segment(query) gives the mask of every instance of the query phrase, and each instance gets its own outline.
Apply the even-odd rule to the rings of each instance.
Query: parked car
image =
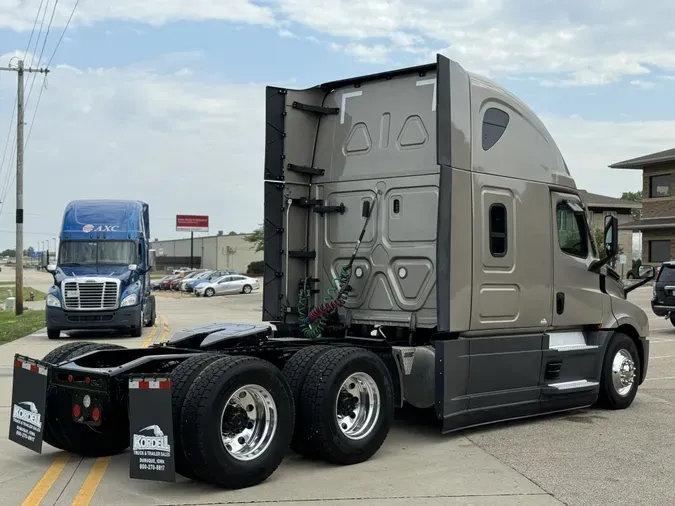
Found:
[[[171,274],[173,275],[168,276],[161,281],[159,288],[161,290],[169,290],[172,282],[180,276],[176,274]]]
[[[173,277],[173,275],[167,275],[160,279],[154,280],[151,282],[151,286],[152,290],[160,290],[163,282],[167,281],[168,279]]]
[[[184,277],[182,281],[180,282],[179,287],[179,291],[187,291],[187,286],[191,283],[200,279],[202,279],[214,271],[210,270],[204,270],[195,275],[191,277]]]
[[[226,275],[211,281],[199,284],[195,289],[195,295],[209,297],[217,295],[240,293],[248,294],[260,288],[258,280],[250,277],[239,275]]]
[[[657,316],[669,319],[675,327],[675,261],[671,260],[662,264],[658,268],[658,272],[654,278],[651,304],[653,312]]]
[[[171,282],[170,289],[173,290],[179,290],[180,284],[186,279],[191,279],[195,276],[201,272],[203,272],[203,270],[195,270],[188,273],[186,273],[181,279],[180,275],[175,279]]]
[[[236,271],[231,269],[226,269],[220,270],[211,271],[207,274],[190,280],[186,285],[186,292],[194,292],[194,289],[200,284],[206,282],[212,281],[226,275],[233,275],[240,274]]]

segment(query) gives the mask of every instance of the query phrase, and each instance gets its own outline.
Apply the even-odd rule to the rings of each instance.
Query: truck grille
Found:
[[[62,290],[65,309],[94,310],[103,310],[116,309],[118,302],[119,282],[111,280],[89,280],[85,281],[64,281]]]

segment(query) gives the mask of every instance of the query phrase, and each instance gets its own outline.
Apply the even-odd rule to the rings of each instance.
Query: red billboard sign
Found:
[[[203,232],[208,232],[209,228],[209,216],[195,215],[176,215],[176,231]]]

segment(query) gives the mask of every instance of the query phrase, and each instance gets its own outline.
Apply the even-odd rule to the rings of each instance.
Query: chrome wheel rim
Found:
[[[374,379],[366,373],[359,372],[351,375],[342,383],[336,399],[335,414],[337,424],[343,435],[352,440],[358,440],[367,437],[373,430],[379,418],[381,401],[379,389]]]
[[[228,400],[221,415],[221,438],[226,451],[234,458],[241,461],[249,461],[258,457],[267,450],[274,438],[278,421],[276,405],[272,395],[264,388],[258,385],[246,385],[235,391]]]
[[[627,350],[621,349],[615,354],[612,364],[612,379],[614,388],[618,395],[624,397],[629,394],[633,387],[635,379],[635,371],[636,369],[634,360]]]

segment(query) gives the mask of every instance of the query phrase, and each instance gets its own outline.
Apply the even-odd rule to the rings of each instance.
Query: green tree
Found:
[[[604,242],[604,235],[603,230],[598,228],[594,228],[594,238],[596,245],[598,249],[598,252],[600,259],[604,259],[606,255],[605,251]],[[623,248],[619,244],[617,256],[623,254],[624,254]]]
[[[643,195],[642,191],[638,191],[636,192],[623,192],[621,198],[621,199],[634,201],[642,203]],[[632,214],[633,220],[640,220],[642,217],[642,209],[633,209]]]
[[[264,250],[264,232],[262,224],[259,228],[255,229],[252,233],[247,235],[244,239],[246,241],[253,244],[251,247],[251,249],[255,248],[255,252],[259,252]]]

